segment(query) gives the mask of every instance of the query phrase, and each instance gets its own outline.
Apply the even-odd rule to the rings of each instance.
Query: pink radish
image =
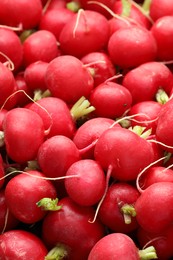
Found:
[[[141,27],[133,26],[131,26],[127,28],[123,28],[113,33],[108,42],[108,52],[114,64],[119,66],[124,69],[125,68],[133,68],[138,66],[146,62],[153,61],[155,60],[157,51],[157,47],[156,42],[154,38],[150,32],[146,29]],[[126,51],[129,50],[131,51]]]
[[[63,28],[59,36],[60,48],[63,54],[70,55],[80,58],[85,55],[91,52],[102,51],[107,45],[109,37],[109,31],[108,20],[101,14],[95,11],[86,10],[80,9],[77,14],[74,15]]]
[[[50,32],[46,30],[38,30],[30,35],[24,42],[23,44],[24,62],[25,67],[32,63],[36,62],[37,61],[49,62],[55,58],[60,55],[55,36]],[[41,49],[40,47],[41,45]]]
[[[62,55],[54,59],[49,63],[45,76],[47,87],[50,91],[52,95],[52,96],[60,98],[66,102],[72,104],[73,104],[83,96],[87,99],[89,97],[90,93],[94,86],[94,81],[92,76],[88,69],[85,66],[79,59],[73,56],[69,55]]]
[[[77,177],[71,178],[66,178],[65,181],[65,187],[70,198],[78,204],[82,206],[92,206],[99,202],[101,199],[103,195],[105,188],[106,185],[105,176],[104,172],[99,164],[99,163],[94,160],[88,159],[84,160],[80,160],[72,164],[69,168],[66,173],[66,177],[67,176],[77,175]],[[77,189],[75,188],[78,187]]]
[[[37,154],[38,149],[43,142],[45,137],[44,127],[43,122],[40,116],[36,113],[32,111],[25,108],[20,107],[9,110],[5,117],[3,123],[3,129],[4,133],[5,143],[7,154],[11,159],[17,162],[22,163],[26,162],[29,160],[34,160]]]

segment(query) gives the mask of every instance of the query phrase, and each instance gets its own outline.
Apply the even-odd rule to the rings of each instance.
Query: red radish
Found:
[[[160,89],[165,91],[166,92],[168,96],[171,91],[173,87],[173,77],[172,73],[168,67],[164,64],[156,61],[152,62],[148,62],[143,64],[129,71],[124,77],[122,84],[125,87],[131,92],[133,99],[133,104],[136,103],[143,101],[156,100],[156,95]],[[167,101],[164,96],[162,97],[161,95],[160,99],[164,104],[166,100]]]
[[[115,1],[115,3],[113,7],[113,11],[117,14],[124,16],[133,20],[135,24],[135,21],[138,26],[142,26],[147,29],[149,29],[151,26],[151,22],[147,16],[138,8],[138,6],[133,4],[133,2],[127,1]]]
[[[136,220],[136,213],[134,207],[135,203],[137,199],[140,195],[138,191],[135,187],[130,184],[124,182],[117,182],[119,183],[114,183],[109,187],[105,197],[99,211],[98,215],[103,224],[109,228],[112,231],[116,232],[129,233],[137,229],[138,225],[137,221]]]
[[[5,1],[7,0],[3,0],[1,1],[0,10],[0,23],[3,24],[10,26],[16,27],[20,25],[21,25],[23,29],[31,29],[36,27],[39,23],[41,17],[42,11],[42,4],[40,0],[23,0],[21,4],[21,0],[11,0]]]
[[[87,54],[91,52],[100,51],[107,46],[107,44],[109,37],[109,29],[108,20],[101,14],[97,12],[93,11],[80,9],[77,14],[74,15],[63,28],[59,36],[60,48],[63,54],[70,55],[80,58]]]
[[[107,118],[97,117],[96,118],[92,118],[84,123],[79,127],[75,133],[73,140],[73,141],[79,150],[83,150],[81,155],[83,159],[84,158],[93,159],[94,157],[94,150],[95,144],[97,140],[101,135],[101,134],[115,123],[115,121],[111,119]],[[115,124],[115,127],[120,127],[119,123]],[[85,150],[85,147],[86,148],[91,145],[91,148]]]
[[[157,119],[162,106],[161,104],[155,101],[150,100],[148,101],[142,101],[137,103],[132,106],[131,107],[128,113],[129,116],[136,115],[134,119],[131,120],[131,126],[140,126],[145,127],[145,130],[151,129],[152,130],[152,134],[155,134],[156,129],[157,125]]]
[[[54,186],[50,181],[45,179],[45,175],[38,171],[34,170],[30,170],[25,173],[22,173],[12,178],[7,184],[5,190],[5,195],[6,203],[12,213],[20,222],[32,224],[42,219],[46,215],[46,211],[36,205],[41,199],[46,198],[56,199],[57,194],[56,190]]]
[[[91,207],[83,207],[76,204],[67,196],[59,201],[59,203],[62,207],[60,210],[48,213],[43,221],[42,230],[42,239],[49,249],[54,248],[53,252],[58,252],[59,249],[61,249],[64,256],[72,260],[76,260],[87,259],[89,253],[92,248],[98,240],[104,236],[104,226],[97,219],[93,224],[88,221],[93,218],[94,213],[94,209]]]
[[[173,1],[171,0],[167,1],[163,0],[151,0],[150,3],[151,1],[149,8],[149,13],[152,19],[155,21],[164,16],[171,15],[173,15]]]
[[[86,10],[91,10],[95,11],[104,15],[105,17],[110,18],[110,13],[104,8],[100,5],[100,3],[105,5],[105,6],[111,10],[113,9],[114,3],[117,1],[115,0],[105,0],[95,1],[97,3],[91,3],[94,1],[87,0],[79,0],[80,5],[81,3],[81,8],[88,9]]]
[[[164,144],[162,147],[165,150],[169,152],[171,152],[173,151],[172,147],[173,145],[172,132],[172,122],[173,115],[172,110],[173,112],[173,99],[170,99],[167,103],[163,105],[159,114],[156,131],[156,140]]]
[[[134,25],[133,22],[134,21],[130,21],[126,19],[120,19],[116,17],[111,17],[113,18],[109,19],[108,23],[109,23],[110,32],[110,36],[115,32],[120,29],[123,28],[127,28]]]
[[[139,184],[142,189],[145,189],[153,184],[157,182],[173,182],[173,170],[168,168],[168,169],[163,166],[153,166],[148,169],[143,174],[140,178],[139,180]]]
[[[51,0],[51,2],[50,0],[46,9],[46,11],[50,10],[54,9],[52,10],[62,8],[66,8],[66,0],[57,0],[59,1],[55,0]],[[44,1],[46,0],[41,0]],[[46,2],[47,4],[47,1]]]
[[[96,87],[98,85],[102,83],[106,80],[116,75],[116,69],[113,64],[111,60],[107,54],[103,52],[92,52],[81,58],[82,63],[87,65],[88,63],[89,69],[90,67],[92,72],[93,70],[94,86]]]
[[[156,248],[157,255],[159,260],[170,260],[173,255],[173,250],[172,246],[173,238],[173,226],[171,225],[168,229],[163,232],[155,234],[151,233],[146,231],[141,228],[138,229],[137,236],[137,240],[141,247],[143,248],[146,244],[149,246],[154,246],[155,250]]]
[[[6,113],[7,115],[8,110],[4,109],[1,109],[0,112],[0,131],[4,130],[3,129],[3,121],[5,117]]]
[[[43,142],[45,137],[44,127],[43,122],[40,116],[36,113],[28,109],[20,107],[9,110],[6,115],[3,122],[3,127],[5,142],[6,150],[9,157],[13,160],[17,162],[22,163],[26,162],[29,160],[34,160],[37,154],[38,149]]]
[[[95,116],[111,118],[112,119],[123,116],[124,113],[130,109],[132,102],[132,96],[129,90],[123,86],[117,83],[113,82],[105,81],[106,82],[102,83],[95,88],[92,91],[89,99],[91,104],[95,107],[95,111],[93,112]]]
[[[24,78],[28,87],[31,91],[40,90],[46,90],[47,88],[45,80],[45,74],[49,63],[47,62],[41,61],[37,61],[33,63],[32,63],[28,66],[25,69],[24,74]]]
[[[17,229],[15,230],[10,230],[0,235],[0,251],[1,259],[4,260],[8,258],[9,259],[23,260],[32,259],[34,260],[39,259],[44,259],[48,252],[46,247],[40,238],[28,231],[20,230],[21,229]]]
[[[92,76],[88,69],[85,66],[79,59],[73,56],[69,55],[63,55],[56,58],[49,63],[45,76],[46,78],[47,87],[50,91],[53,96],[56,97],[60,98],[66,102],[72,104],[73,104],[83,96],[87,99],[90,94],[90,93],[94,86],[94,81]]]
[[[141,227],[148,232],[155,233],[163,232],[164,231],[171,226],[172,223],[173,211],[172,205],[173,201],[173,183],[171,182],[159,182],[153,184],[147,188],[142,192],[140,196],[137,200],[135,204],[136,216],[138,222]]]
[[[123,128],[119,127],[115,127],[105,131],[100,137],[97,142],[95,146],[94,156],[96,161],[100,163],[104,170],[110,170],[112,177],[121,181],[130,181],[135,180],[140,171],[148,165],[153,161],[153,151],[149,142],[130,130]]]
[[[5,174],[4,165],[3,159],[1,153],[0,156],[0,189],[3,187],[4,183],[4,178]]]
[[[154,38],[150,32],[146,29],[141,27],[133,26],[127,28],[123,28],[113,33],[108,42],[108,50],[110,57],[112,60],[114,64],[119,66],[122,68],[131,68],[139,66],[141,64],[146,63],[144,62],[154,61],[156,57],[157,47],[156,42]]]
[[[73,17],[74,14],[75,13],[70,10],[66,8],[56,8],[58,9],[53,9],[49,10],[44,14],[42,16],[40,20],[39,29],[40,30],[47,30],[53,33],[58,41],[59,41],[59,36],[63,28],[68,21]]]
[[[24,78],[24,72],[19,72],[19,73],[15,75],[16,88],[16,92],[14,93],[13,97],[16,97],[17,101],[16,100],[16,105],[20,106],[21,107],[22,107],[29,103],[30,99],[29,100],[28,96],[32,97],[33,96],[33,92],[31,91],[26,83],[25,79]]]
[[[42,119],[44,124],[44,128],[46,129],[50,128],[50,130],[46,137],[49,138],[56,135],[63,135],[73,139],[76,129],[75,120],[74,120],[66,103],[62,100],[58,98],[54,97],[44,97],[46,98],[42,98],[35,103],[30,103],[28,108],[33,111],[37,113]]]
[[[0,107],[4,106],[3,107],[3,108],[8,109],[12,108],[13,107],[13,105],[12,103],[6,101],[10,95],[14,93],[15,91],[16,86],[15,83],[15,79],[13,73],[4,65],[0,62],[0,87],[1,91],[0,100]],[[11,103],[12,105],[12,107],[11,108]]]
[[[9,210],[6,204],[5,194],[5,190],[3,189],[1,189],[0,192],[0,233],[2,233],[8,230],[15,229],[19,223],[19,220],[14,217],[14,216]]]
[[[46,30],[38,30],[30,35],[24,42],[23,44],[24,64],[26,66],[37,61],[49,62],[55,58],[60,55],[60,54],[55,36],[50,32]]]
[[[86,160],[80,160],[72,164],[69,168],[66,173],[66,177],[67,176],[77,175],[77,177],[65,179],[65,187],[70,198],[78,204],[82,206],[91,206],[99,202],[101,199],[103,195],[105,188],[106,185],[105,176],[104,172],[99,164],[99,163],[94,160],[88,159],[84,159]]]
[[[80,156],[79,151],[76,146],[71,139],[62,135],[56,135],[46,140],[40,147],[38,151],[37,158],[40,167],[44,174],[49,177],[60,177],[65,176],[66,172],[68,169],[72,164],[80,159]]]
[[[15,71],[16,71],[21,67],[23,59],[23,48],[19,38],[16,33],[9,29],[4,28],[0,28],[0,52],[4,54],[13,62]],[[1,62],[5,62],[7,61],[1,54],[0,56],[0,60]],[[13,46],[13,48],[10,47]]]
[[[97,242],[90,252],[88,259],[89,260],[99,260],[110,259],[113,257],[114,259],[127,260],[151,259],[156,259],[157,257],[155,250],[153,247],[149,248],[146,248],[146,252],[145,250],[139,250],[134,242],[131,237],[125,234],[121,233],[113,233],[105,236]]]
[[[151,28],[151,32],[157,44],[157,56],[156,58],[163,61],[169,61],[173,60],[173,53],[172,46],[173,42],[172,38],[173,30],[173,24],[172,26],[173,20],[173,16],[163,16],[155,21],[155,22]]]

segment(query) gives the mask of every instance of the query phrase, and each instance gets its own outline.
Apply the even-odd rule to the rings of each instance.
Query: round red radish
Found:
[[[23,53],[24,65],[26,66],[37,61],[49,62],[55,58],[60,55],[57,43],[56,38],[50,31],[44,30],[38,30],[30,35],[24,42],[23,45]]]
[[[114,183],[109,187],[105,197],[100,207],[98,215],[103,224],[109,228],[112,231],[116,232],[129,233],[137,229],[138,228],[138,224],[136,219],[136,215],[134,207],[136,201],[140,194],[136,188],[130,184],[124,182],[117,182],[119,183]]]
[[[65,197],[59,201],[58,205],[63,206],[60,210],[48,213],[43,221],[42,230],[42,238],[44,242],[50,249],[56,246],[57,251],[58,249],[58,244],[62,248],[67,258],[72,260],[76,260],[87,259],[88,255],[90,251],[97,241],[103,237],[105,233],[103,226],[98,219],[93,223],[88,222],[93,219],[95,213],[93,207],[83,207],[78,205],[72,201],[69,197]]]
[[[133,240],[127,235],[122,233],[113,233],[105,236],[97,242],[90,252],[88,259],[89,260],[99,260],[110,259],[113,257],[114,259],[129,260],[139,260],[138,249],[135,244]]]
[[[43,122],[40,116],[36,113],[28,109],[20,107],[9,110],[5,117],[3,123],[3,128],[5,139],[5,143],[7,155],[13,160],[17,162],[22,163],[26,162],[30,160],[34,160],[37,154],[38,149],[43,142],[45,137],[44,128]]]
[[[30,29],[34,28],[38,25],[41,18],[42,12],[42,4],[40,0],[23,0],[22,2],[19,0],[11,0],[5,1],[7,0],[1,0],[0,7],[0,23],[3,24],[10,26],[16,27],[18,26],[22,26],[22,29]]]
[[[69,55],[63,55],[56,58],[49,63],[45,76],[46,78],[47,88],[49,89],[53,96],[60,98],[68,103],[69,103],[73,104],[83,96],[87,99],[90,94],[90,93],[94,86],[94,81],[92,76],[90,72],[89,71],[79,59],[73,56]]]
[[[173,41],[172,37],[173,31],[173,24],[172,26],[173,20],[173,16],[164,16],[156,20],[151,29],[151,32],[157,44],[157,59],[164,61],[169,61],[173,60],[173,52],[172,47]]]
[[[94,158],[94,151],[95,143],[102,133],[114,124],[115,122],[114,120],[107,118],[99,117],[95,117],[97,118],[92,118],[84,123],[79,127],[75,133],[73,140],[73,141],[79,150],[83,151],[82,152],[81,154],[82,158]],[[115,127],[120,127],[119,123],[115,124]],[[88,150],[87,147],[90,147]]]
[[[171,0],[167,1],[163,0],[152,0],[150,5],[149,7],[149,11],[150,17],[151,17],[153,21],[155,21],[164,16],[171,15],[173,15],[173,1]]]
[[[70,198],[78,204],[82,206],[91,206],[99,202],[103,196],[106,185],[105,176],[104,172],[98,162],[97,162],[93,160],[87,159],[85,160],[80,160],[72,164],[69,168],[66,173],[66,177],[67,176],[77,175],[77,177],[71,178],[66,178],[65,181],[65,187]]]
[[[46,90],[47,88],[47,86],[45,80],[45,74],[49,63],[47,62],[42,61],[38,61],[33,63],[32,63],[28,66],[26,68],[24,72],[24,78],[28,87],[31,91],[40,90]]]
[[[55,8],[57,9],[53,9],[49,10],[49,9],[42,15],[39,26],[39,30],[46,30],[52,32],[55,36],[58,42],[59,40],[59,36],[63,28],[69,20],[73,17],[74,14],[75,13],[70,10],[66,8]]]
[[[0,28],[0,52],[2,53],[8,57],[6,58],[2,56],[4,55],[0,54],[0,61],[3,62],[8,62],[7,58],[8,58],[11,60],[14,65],[14,70],[17,71],[20,67],[22,65],[23,59],[23,49],[22,44],[19,38],[15,32],[9,29],[4,28]],[[13,46],[12,48],[10,47]]]
[[[94,88],[89,98],[91,105],[95,107],[94,115],[100,117],[105,117],[113,119],[123,116],[124,113],[130,109],[132,102],[132,96],[129,90],[123,86],[117,83],[108,81],[101,84]]]
[[[116,69],[113,64],[111,60],[107,54],[103,52],[92,52],[88,54],[81,58],[81,61],[88,66],[93,74],[94,81],[94,85],[95,87],[100,84],[112,77],[116,74]]]
[[[128,181],[135,180],[140,171],[148,165],[153,161],[153,151],[150,143],[146,140],[142,138],[135,133],[128,129],[123,128],[119,127],[113,127],[113,128],[106,130],[99,138],[95,146],[94,154],[96,162],[97,160],[104,170],[110,170],[113,178],[123,181]]]
[[[40,238],[28,231],[20,230],[21,229],[18,229],[14,230],[10,230],[0,235],[0,251],[1,259],[8,259],[23,260],[34,259],[32,260],[44,259],[48,252],[46,247]]]
[[[80,159],[80,156],[79,151],[73,141],[67,137],[62,135],[56,135],[46,140],[40,147],[38,151],[37,158],[40,167],[44,174],[49,177],[60,177],[65,176],[66,172],[68,169],[72,164]]]
[[[137,200],[135,204],[136,216],[138,222],[141,227],[148,232],[155,233],[162,232],[164,231],[171,226],[172,222],[173,214],[173,210],[172,206],[173,200],[173,183],[171,182],[159,182],[153,184],[147,188],[142,192],[140,196]]]
[[[45,175],[38,171],[34,170],[30,170],[25,173],[22,173],[12,178],[7,184],[5,190],[5,195],[6,203],[12,213],[18,220],[22,222],[31,224],[41,220],[46,215],[46,211],[36,205],[41,199],[46,198],[56,199],[57,193],[55,188],[53,184],[48,180],[44,179]]]
[[[80,58],[85,55],[92,52],[99,51],[106,47],[109,37],[109,29],[108,20],[101,14],[97,12],[93,11],[80,9],[77,14],[72,17],[63,28],[59,36],[60,48],[63,54],[73,55],[74,56]]]
[[[5,191],[6,190],[2,189],[0,191],[0,233],[4,232],[5,231],[15,229],[19,223],[19,220],[14,217],[14,216],[8,208],[6,202],[5,195]]]
[[[42,98],[35,103],[30,103],[28,108],[33,111],[37,113],[42,119],[44,124],[44,128],[49,130],[47,136],[47,138],[49,138],[56,135],[62,135],[66,136],[72,139],[76,131],[76,126],[67,104],[62,100],[58,98],[54,97],[45,97],[47,98]]]
[[[136,67],[146,62],[153,61],[155,60],[157,51],[157,47],[156,42],[153,36],[147,29],[140,27],[134,26],[132,26],[127,28],[123,28],[113,33],[111,37],[109,39],[108,46],[108,50],[110,57],[115,65],[117,65],[121,67],[122,68],[131,68]]]

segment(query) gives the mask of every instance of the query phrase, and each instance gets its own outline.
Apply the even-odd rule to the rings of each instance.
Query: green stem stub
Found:
[[[140,250],[139,251],[139,256],[141,260],[145,260],[156,259],[158,258],[156,252],[155,248],[152,246],[150,246],[144,249]]]
[[[43,210],[48,211],[56,211],[61,209],[63,207],[60,205],[58,205],[58,198],[54,199],[48,198],[44,198],[42,199],[36,203],[37,206],[42,208]]]
[[[156,101],[161,104],[164,105],[162,104],[168,103],[166,102],[170,99],[169,98],[167,94],[164,90],[160,88],[157,92],[156,95]]]
[[[131,217],[135,217],[136,216],[136,212],[134,207],[133,206],[128,204],[124,204],[121,208],[121,212],[123,213],[123,217],[124,217],[125,224],[130,224],[131,222]]]
[[[45,260],[58,260],[65,259],[68,255],[68,251],[66,247],[64,245],[58,244],[57,246],[50,250],[46,257],[45,256]]]

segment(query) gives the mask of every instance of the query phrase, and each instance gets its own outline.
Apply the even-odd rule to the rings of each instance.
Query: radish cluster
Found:
[[[173,1],[157,0],[106,0],[95,1],[87,0],[23,0],[0,0],[0,7],[0,259],[35,260],[67,259],[72,260],[135,260],[152,259],[169,260],[173,258],[173,134],[173,48]]]

